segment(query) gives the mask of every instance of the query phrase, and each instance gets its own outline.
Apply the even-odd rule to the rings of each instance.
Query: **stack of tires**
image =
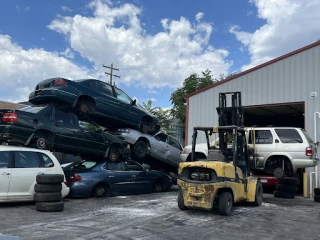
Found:
[[[298,190],[298,186],[299,188],[300,181],[298,178],[288,177],[284,177],[282,178],[278,178],[278,183],[274,192],[274,196],[275,198],[279,198],[294,199]]]
[[[62,200],[62,196],[61,192],[62,188],[62,183],[64,180],[64,175],[60,174],[41,174],[36,177],[36,183],[34,187],[35,194],[34,195],[34,200],[36,203],[36,210],[42,212],[56,212],[63,211],[64,207],[64,203]]]
[[[314,201],[316,202],[320,202],[320,188],[314,188]]]

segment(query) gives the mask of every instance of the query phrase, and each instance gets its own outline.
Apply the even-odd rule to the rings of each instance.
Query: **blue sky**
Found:
[[[0,2],[0,84],[0,100],[11,101],[25,101],[37,83],[44,79],[59,76],[75,79],[90,77],[107,80],[102,64],[109,65],[113,62],[114,67],[121,69],[114,73],[122,77],[115,79],[117,85],[132,97],[136,97],[140,103],[152,98],[155,106],[170,107],[170,95],[176,88],[181,86],[184,79],[194,72],[199,74],[207,69],[211,70],[214,77],[232,72],[240,72],[316,41],[320,36],[320,2],[316,0],[305,2],[297,0],[226,0],[222,1],[204,0],[195,1],[187,0],[166,0],[158,1],[142,0],[120,1],[104,0],[50,1],[32,0],[28,1],[13,0]]]

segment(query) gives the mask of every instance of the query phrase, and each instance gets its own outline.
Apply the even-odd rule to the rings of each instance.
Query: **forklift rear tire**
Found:
[[[255,199],[254,206],[261,206],[261,205],[263,201],[263,187],[261,182],[259,181],[257,181],[256,191],[255,195]]]
[[[233,205],[233,197],[231,193],[229,192],[222,192],[219,197],[219,213],[222,215],[230,215],[232,211]]]
[[[178,206],[180,210],[187,210],[187,209],[184,204],[184,201],[182,192],[180,189],[177,200]]]

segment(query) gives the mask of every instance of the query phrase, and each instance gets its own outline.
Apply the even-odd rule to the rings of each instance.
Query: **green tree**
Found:
[[[172,118],[170,109],[168,109],[164,110],[163,108],[159,107],[153,107],[152,104],[153,106],[152,100],[148,100],[147,102],[143,102],[141,107],[145,109],[158,118],[161,128],[161,130],[169,134],[170,120]]]
[[[202,76],[197,75],[199,74],[194,73],[184,80],[183,85],[183,86],[175,90],[171,95],[170,99],[173,105],[172,111],[172,115],[178,119],[180,123],[180,124],[185,125],[186,119],[186,95],[187,95],[198,90],[210,85],[214,83],[225,79],[233,75],[235,75],[235,73],[227,74],[228,75],[220,74],[219,78],[213,78],[211,74],[211,71],[207,69],[206,71],[202,72]]]

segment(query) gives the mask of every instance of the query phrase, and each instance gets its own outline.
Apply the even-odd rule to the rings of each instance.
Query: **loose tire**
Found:
[[[50,193],[35,193],[34,196],[34,201],[37,202],[57,202],[61,201],[62,197],[62,196],[61,192],[54,192]]]
[[[153,192],[158,193],[158,192],[162,192],[163,190],[163,186],[160,180],[156,180],[153,185]]]
[[[140,140],[139,140],[134,144],[133,149],[133,153],[138,159],[142,159],[147,155],[148,151],[148,147],[146,143]]]
[[[314,202],[320,202],[320,195],[314,195]]]
[[[289,177],[282,177],[284,178],[279,178],[278,180],[278,184],[287,185],[295,186],[299,186],[300,182],[301,181],[297,178]]]
[[[261,205],[263,201],[263,187],[261,182],[259,180],[257,183],[256,190],[255,199],[254,206],[261,206]]]
[[[64,180],[64,175],[62,174],[40,174],[36,176],[36,182],[39,184],[55,184],[62,183]]]
[[[62,184],[60,183],[58,184],[35,184],[34,189],[35,192],[38,193],[46,193],[57,192],[61,192],[62,188]]]
[[[180,210],[187,210],[186,206],[184,205],[184,201],[182,192],[180,189],[177,199],[177,203]]]
[[[231,193],[229,192],[222,192],[219,197],[219,213],[222,215],[230,215],[232,211],[233,205],[233,197]]]
[[[42,212],[56,212],[63,211],[64,207],[64,202],[62,201],[58,201],[60,202],[40,202],[36,203],[36,210]]]
[[[277,198],[293,199],[294,199],[296,194],[291,192],[287,192],[275,191],[274,193],[274,197]]]
[[[320,195],[320,188],[314,188],[314,194],[316,195]]]
[[[276,186],[276,190],[280,191],[281,192],[296,193],[297,193],[298,190],[298,186],[285,185],[281,184],[277,184]]]

